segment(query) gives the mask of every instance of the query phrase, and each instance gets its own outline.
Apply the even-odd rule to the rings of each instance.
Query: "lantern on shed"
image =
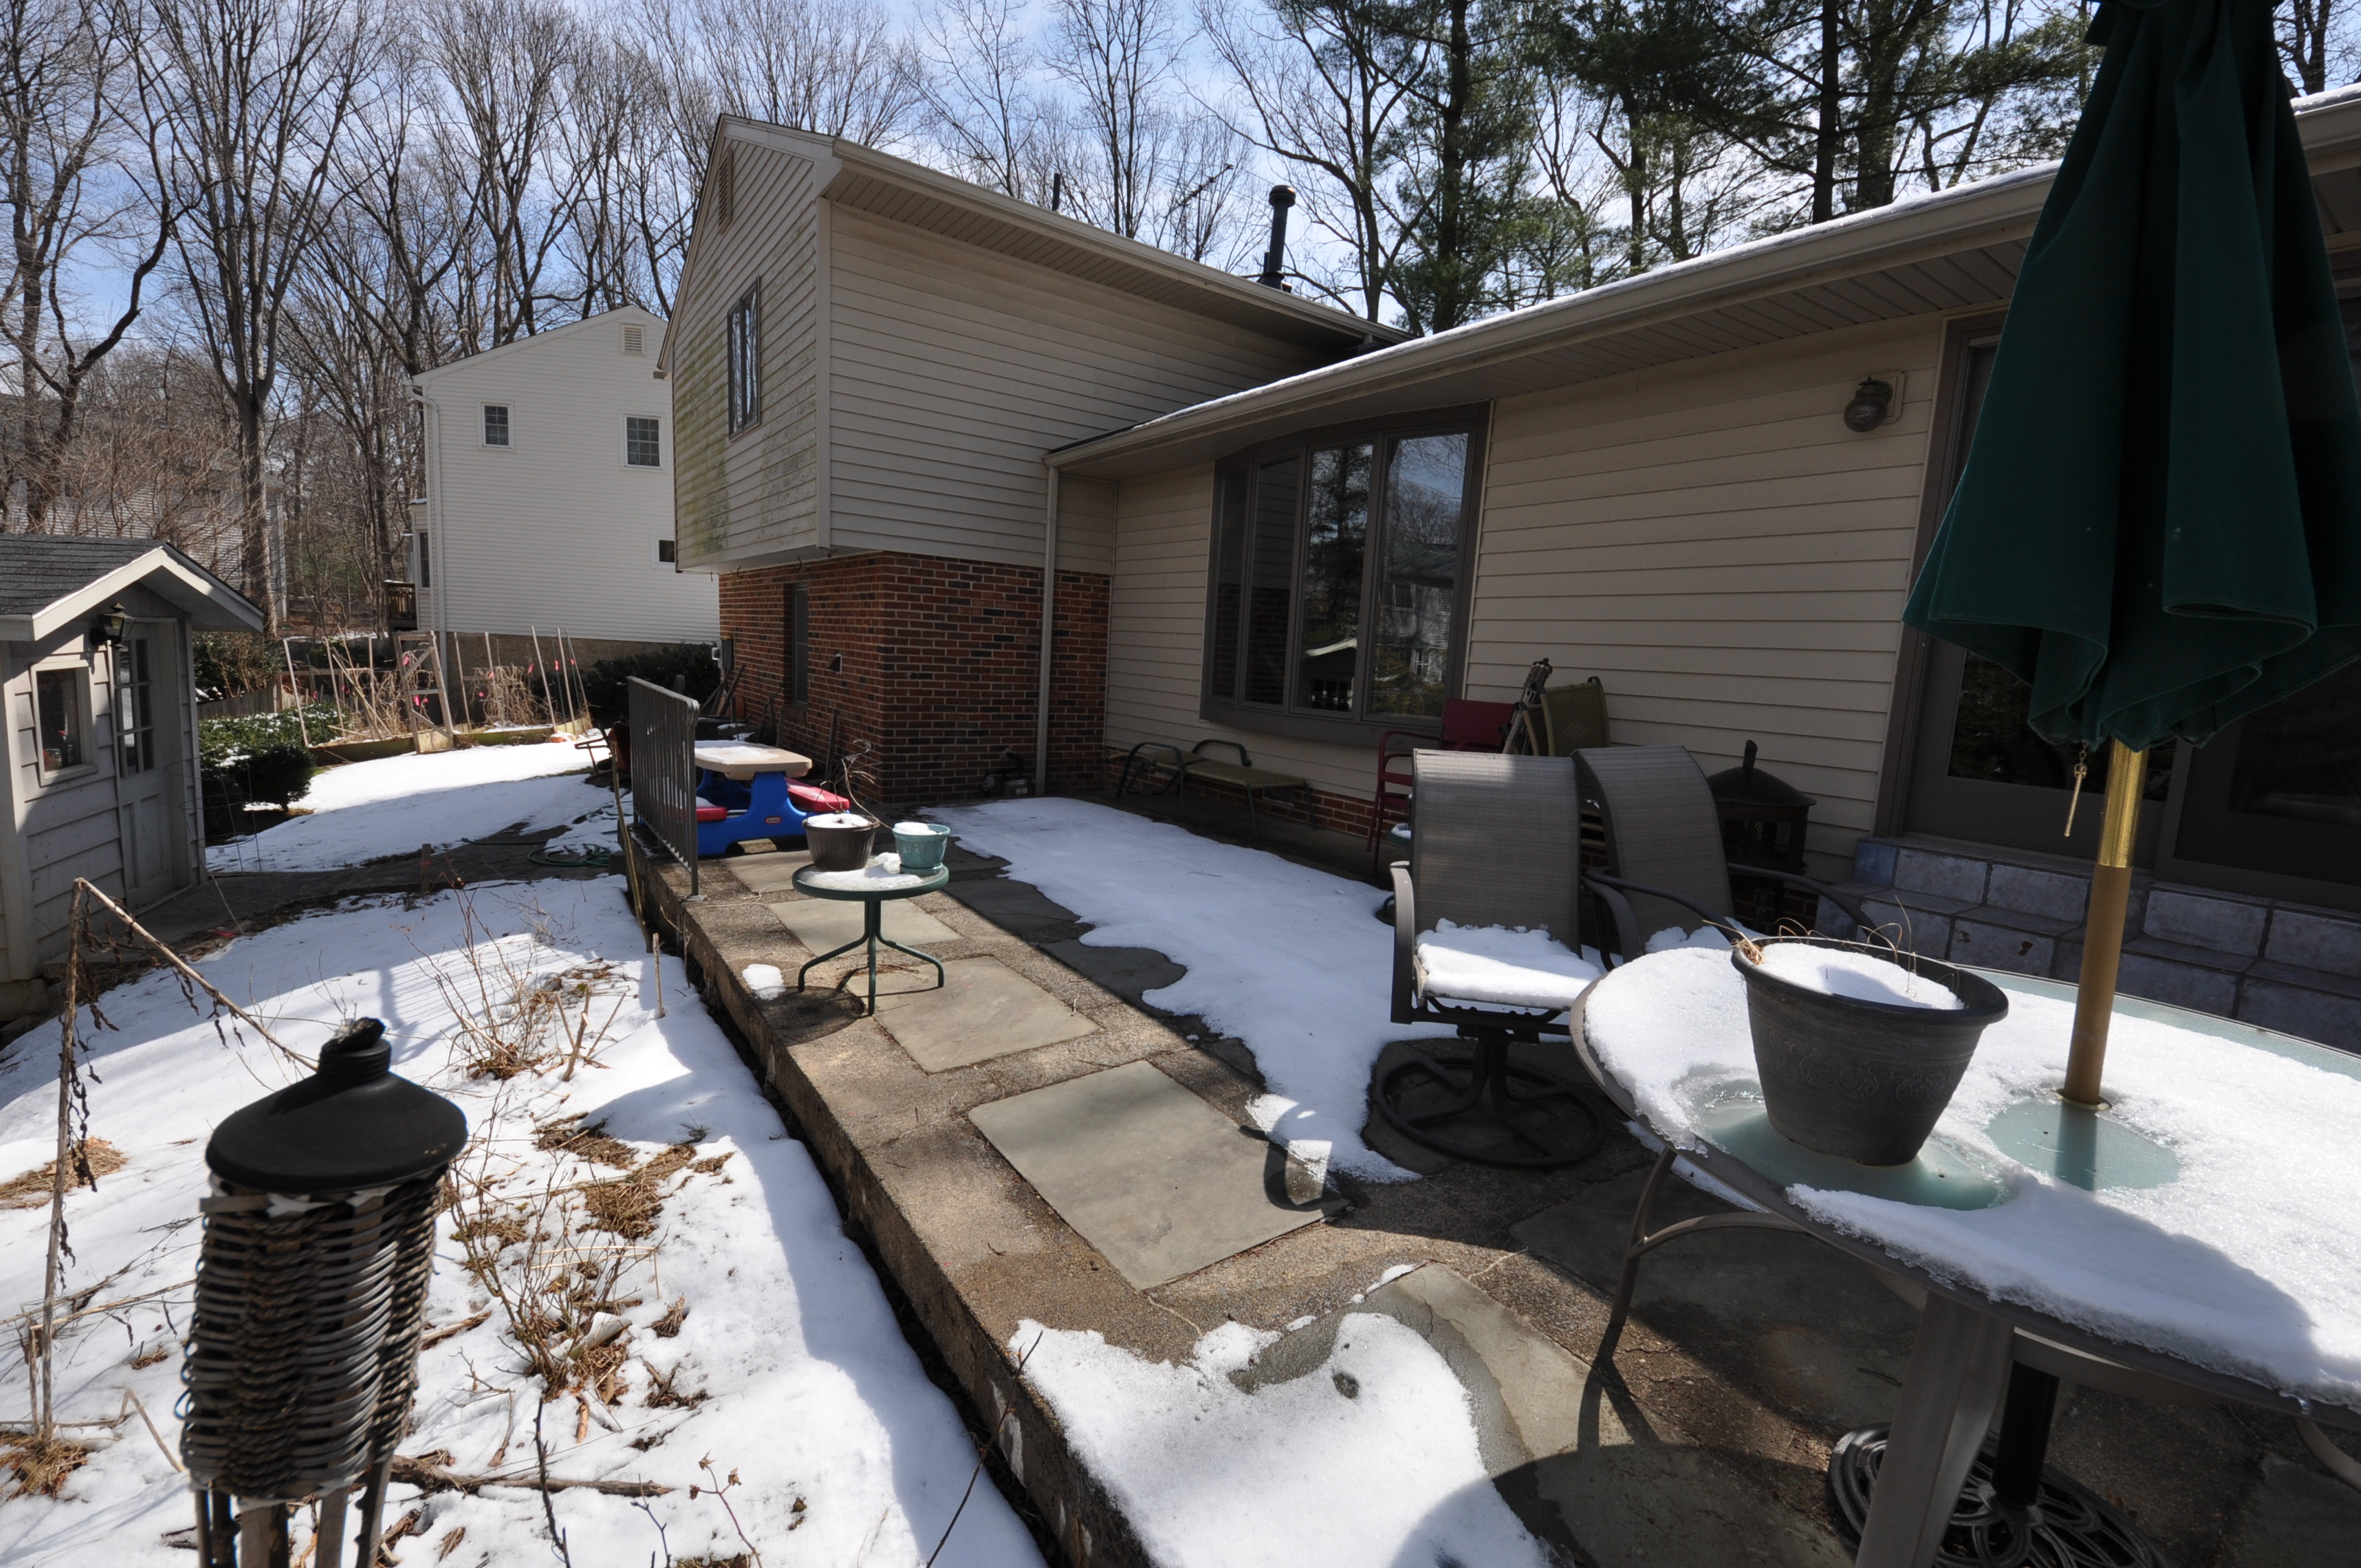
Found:
[[[1749,868],[1800,874],[1806,868],[1804,850],[1809,813],[1816,801],[1756,764],[1757,744],[1751,739],[1745,744],[1741,766],[1713,774],[1707,782],[1717,806],[1724,846],[1742,919],[1759,930],[1773,930],[1783,912],[1784,884],[1766,879],[1747,879],[1743,873]]]
[[[382,1022],[367,1018],[350,1023],[324,1046],[314,1075],[239,1110],[219,1125],[205,1152],[212,1177],[186,1361],[181,1453],[196,1492],[202,1568],[259,1568],[289,1562],[288,1524],[294,1505],[319,1498],[319,1568],[342,1568],[347,1497],[362,1485],[352,1565],[371,1568],[391,1458],[410,1412],[432,1258],[438,1184],[467,1140],[467,1119],[456,1104],[391,1074]]]

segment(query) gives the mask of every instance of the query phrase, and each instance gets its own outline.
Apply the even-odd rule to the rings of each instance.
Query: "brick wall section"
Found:
[[[721,627],[742,670],[734,709],[790,748],[821,759],[829,749],[832,718],[839,749],[868,740],[877,763],[879,804],[907,805],[976,797],[989,773],[1008,771],[1005,754],[1015,751],[1030,766],[1036,737],[1041,572],[1038,569],[897,552],[727,573],[720,579]],[[1052,679],[1050,773],[1052,788],[1088,783],[1103,749],[1108,579],[1093,574],[1060,573]],[[790,587],[799,581],[807,587],[809,609],[807,702],[785,702],[786,610]]]

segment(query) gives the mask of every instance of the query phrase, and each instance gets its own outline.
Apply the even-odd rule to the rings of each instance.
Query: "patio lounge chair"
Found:
[[[1509,749],[1554,757],[1570,756],[1581,749],[1606,747],[1610,740],[1603,685],[1596,675],[1577,685],[1542,689],[1517,702]]]
[[[1251,836],[1258,837],[1257,795],[1268,794],[1299,793],[1308,808],[1311,803],[1310,784],[1306,778],[1253,766],[1246,750],[1241,743],[1208,738],[1201,740],[1187,753],[1169,742],[1144,741],[1135,745],[1126,756],[1115,793],[1118,798],[1126,794],[1136,777],[1144,781],[1150,769],[1159,766],[1170,768],[1171,775],[1158,793],[1178,792],[1182,819],[1187,820],[1187,785],[1191,777],[1208,780],[1238,788],[1246,799]],[[1236,754],[1235,764],[1204,755],[1209,747],[1227,747]],[[1170,760],[1164,762],[1142,753],[1162,752]]]
[[[1412,776],[1405,768],[1415,751],[1423,749],[1488,751],[1500,751],[1516,718],[1513,704],[1452,698],[1444,702],[1440,737],[1424,731],[1388,730],[1378,741],[1378,777],[1370,825],[1365,839],[1376,863],[1380,866],[1389,845],[1388,828],[1411,817]]]
[[[1418,1048],[1376,1075],[1372,1095],[1378,1112],[1397,1132],[1423,1146],[1476,1164],[1543,1168],[1576,1163],[1598,1148],[1607,1124],[1589,1091],[1510,1058],[1512,1043],[1571,1038],[1561,1019],[1584,983],[1580,979],[1559,979],[1562,994],[1477,998],[1454,996],[1429,978],[1427,942],[1445,920],[1459,927],[1520,927],[1545,932],[1577,955],[1579,816],[1575,771],[1568,760],[1420,750],[1411,758],[1420,819],[1408,862],[1393,865],[1395,927],[1391,1017],[1397,1024],[1438,1023],[1453,1025],[1474,1048],[1465,1063],[1446,1063]],[[1530,1146],[1531,1152],[1473,1144],[1437,1129],[1437,1124],[1473,1122]],[[1409,1106],[1406,1097],[1439,1087],[1447,1092],[1440,1104]]]
[[[1611,951],[1623,960],[1641,956],[1650,937],[1675,927],[1686,934],[1710,924],[1729,935],[1734,928],[1735,905],[1717,808],[1701,769],[1685,747],[1587,747],[1574,753],[1584,800],[1600,811],[1608,864],[1584,873],[1583,883],[1606,909],[1612,928]],[[1795,873],[1749,869],[1749,873],[1806,890],[1840,910],[1866,932],[1872,925],[1856,902],[1821,883]]]

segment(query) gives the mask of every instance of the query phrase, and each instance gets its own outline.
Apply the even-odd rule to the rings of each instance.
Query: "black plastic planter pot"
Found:
[[[805,833],[813,868],[822,871],[836,872],[859,871],[869,863],[877,828],[876,823],[864,818],[860,827],[823,826],[809,820],[805,825]]]
[[[1872,946],[1816,938],[1766,939],[1763,948],[1791,941],[1903,962],[1915,973],[1948,987],[1964,1004],[1959,1009],[1935,1009],[1832,995],[1784,980],[1733,948],[1730,959],[1747,985],[1752,1041],[1769,1120],[1784,1137],[1817,1151],[1872,1166],[1899,1166],[1914,1159],[1955,1091],[1984,1029],[2007,1014],[2007,996],[1987,980],[1950,965]]]

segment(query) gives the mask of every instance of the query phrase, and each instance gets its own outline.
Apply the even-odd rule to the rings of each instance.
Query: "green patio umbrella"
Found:
[[[1904,616],[1909,623],[2005,666],[2030,685],[2029,724],[2050,741],[2113,749],[2067,1098],[2095,1104],[2114,992],[2145,751],[2168,739],[2202,745],[2236,718],[2285,697],[2361,656],[2361,411],[2307,167],[2277,58],[2270,0],[2107,0],[2092,31],[2107,53],[2027,249],[1963,476]]]

